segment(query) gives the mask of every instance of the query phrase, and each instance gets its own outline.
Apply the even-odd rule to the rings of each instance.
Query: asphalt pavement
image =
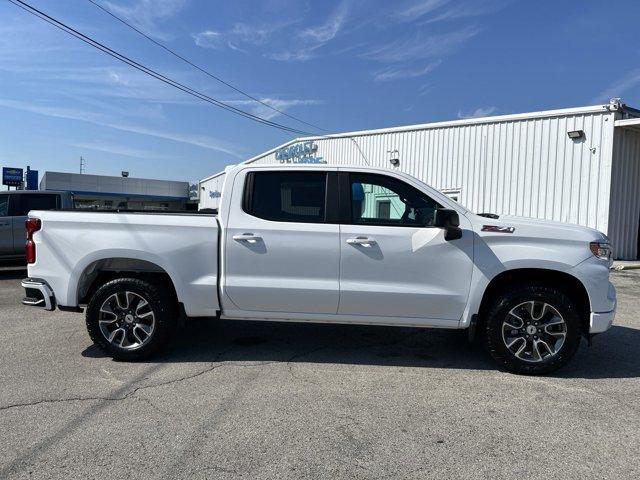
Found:
[[[499,371],[480,348],[469,345],[458,331],[285,323],[192,321],[179,331],[168,353],[150,362],[122,363],[103,356],[89,341],[82,314],[44,311],[20,305],[19,281],[27,273],[17,265],[0,268],[0,479],[205,479],[226,478],[269,479],[476,479],[491,478],[640,479],[640,271],[624,271],[613,274],[619,297],[619,311],[614,327],[588,347],[585,342],[571,363],[555,375],[543,377],[519,376]]]

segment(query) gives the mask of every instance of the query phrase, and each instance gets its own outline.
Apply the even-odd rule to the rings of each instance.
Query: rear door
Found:
[[[342,206],[343,223],[341,227],[341,289],[339,314],[390,318],[397,317],[420,319],[439,320],[438,325],[457,324],[466,306],[472,272],[473,234],[465,217],[460,217],[463,234],[461,239],[450,241],[444,240],[444,230],[433,226],[435,210],[442,206],[424,192],[396,177],[379,174],[340,171],[341,199],[347,199],[348,207]]]
[[[261,171],[242,171],[235,177],[231,198],[224,200],[230,202],[230,209],[225,228],[223,291],[236,308],[224,308],[230,316],[250,316],[249,312],[281,312],[301,314],[336,314],[339,296],[339,225],[330,217],[337,214],[337,201],[336,172],[304,170]]]
[[[12,214],[14,215],[12,219],[13,239],[13,246],[14,254],[24,254],[26,232],[25,231],[25,221],[30,210],[52,210],[60,208],[60,195],[55,193],[24,193],[14,195],[16,201],[15,206],[12,206]]]
[[[13,236],[12,219],[9,215],[9,199],[10,195],[5,193],[0,193],[0,256],[13,255],[14,252],[13,247]]]

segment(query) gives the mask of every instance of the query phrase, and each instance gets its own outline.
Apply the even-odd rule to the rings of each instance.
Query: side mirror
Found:
[[[436,227],[445,229],[445,240],[449,241],[458,239],[462,237],[462,231],[459,227],[460,223],[458,214],[455,210],[449,209],[436,209],[435,215],[434,226]]]

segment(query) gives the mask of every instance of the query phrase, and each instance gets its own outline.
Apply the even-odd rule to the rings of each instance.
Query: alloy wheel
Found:
[[[564,344],[567,333],[567,326],[565,320],[556,308],[544,301],[528,301],[520,304],[510,310],[502,324],[502,337],[505,345],[512,354],[519,359],[527,362],[538,363],[558,354]]]
[[[101,333],[108,342],[122,349],[129,350],[135,350],[141,348],[150,340],[155,328],[155,314],[148,301],[137,293],[129,291],[121,291],[111,295],[105,300],[100,308],[98,321]]]

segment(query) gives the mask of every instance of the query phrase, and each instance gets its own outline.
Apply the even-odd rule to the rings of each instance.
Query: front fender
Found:
[[[510,234],[498,233],[490,235],[478,235],[476,232],[474,246],[474,265],[468,302],[459,324],[459,328],[467,328],[471,323],[472,317],[479,312],[480,307],[484,294],[492,280],[503,272],[525,269],[534,269],[561,272],[571,275],[581,282],[589,294],[589,289],[582,278],[575,274],[574,268],[578,265],[593,257],[586,243],[582,249],[583,243],[572,240],[537,238],[510,237]]]

